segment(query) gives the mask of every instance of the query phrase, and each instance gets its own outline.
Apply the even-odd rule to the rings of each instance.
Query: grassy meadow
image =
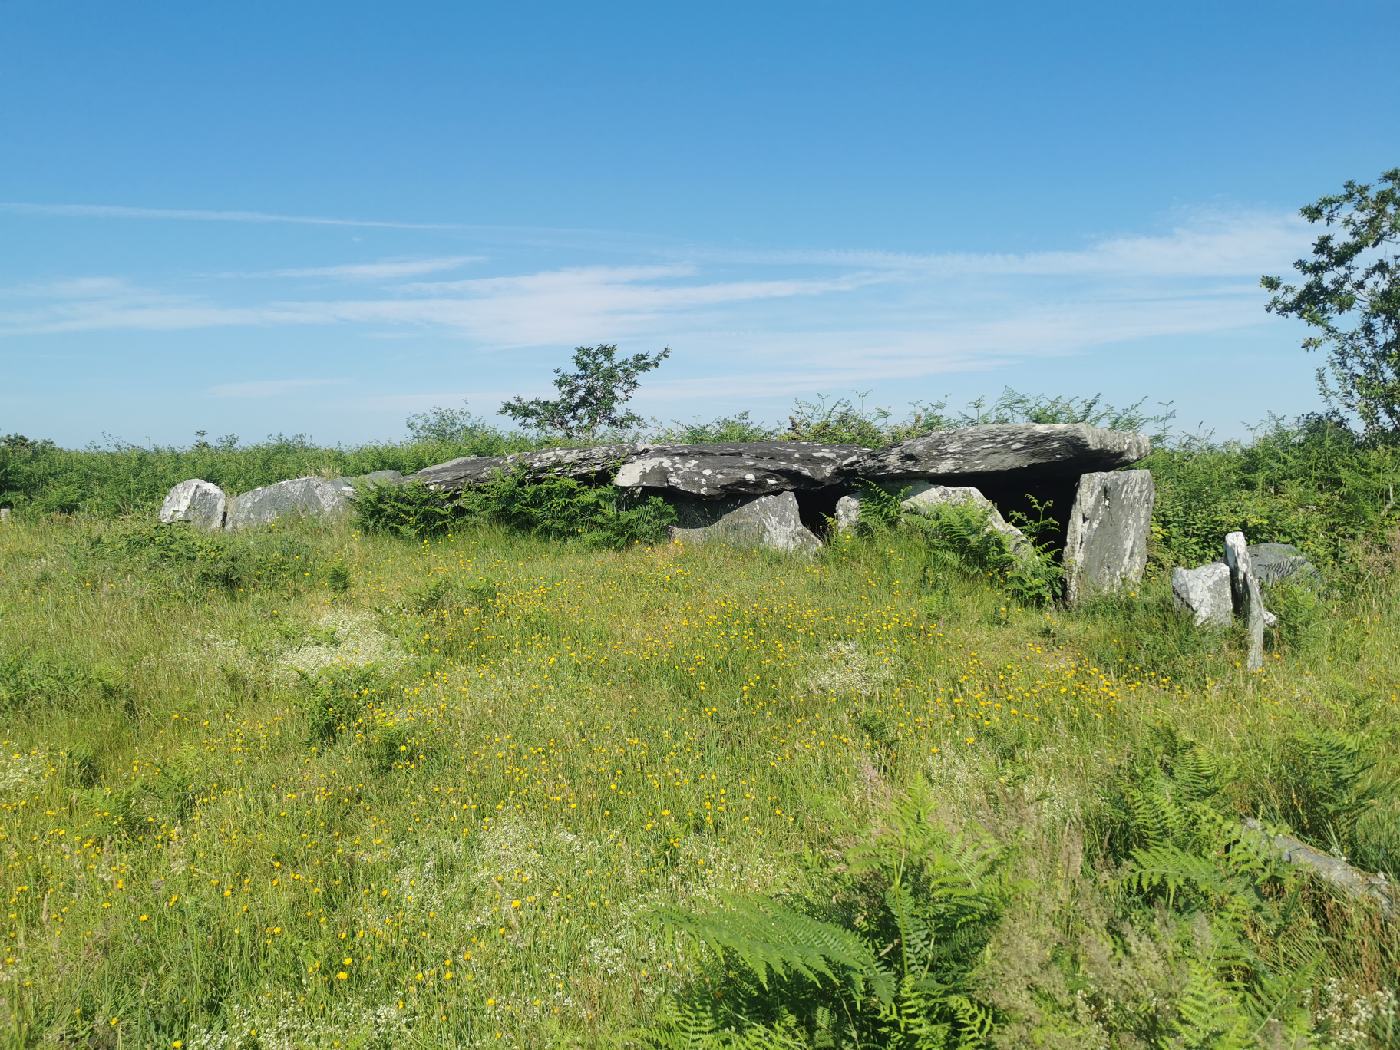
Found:
[[[1400,594],[1394,549],[1376,551],[1359,582],[1278,638],[1262,673],[1245,672],[1237,637],[1184,628],[1159,577],[1135,594],[1075,611],[1018,606],[978,575],[938,569],[921,543],[897,532],[837,543],[815,559],[670,544],[605,552],[478,527],[423,542],[312,523],[183,543],[139,520],[30,519],[0,527],[1,887],[6,903],[0,1010],[7,1045],[195,1048],[684,1045],[802,1045],[802,1003],[834,993],[823,974],[771,974],[766,988],[660,916],[764,896],[822,915],[869,913],[880,871],[855,875],[849,852],[889,831],[913,792],[950,858],[979,856],[980,898],[971,951],[939,963],[987,1019],[946,1025],[942,1043],[889,1038],[865,1045],[1129,1046],[1246,1045],[1378,1047],[1396,1035],[1396,927],[1258,854],[1247,887],[1199,830],[1207,812],[1284,824],[1374,870],[1399,866]],[[1222,885],[1143,878],[1134,858],[1156,841],[1218,868]],[[750,1031],[750,1043],[679,1042],[684,1026]]]

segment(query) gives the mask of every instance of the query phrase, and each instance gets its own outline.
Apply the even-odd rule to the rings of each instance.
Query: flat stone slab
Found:
[[[315,477],[304,477],[280,482],[240,494],[231,500],[225,526],[234,529],[265,524],[286,516],[331,516],[345,512],[349,506],[349,498],[353,491],[347,483]]]
[[[1171,577],[1174,603],[1178,609],[1191,614],[1195,625],[1229,626],[1233,619],[1233,603],[1229,567],[1223,562],[1212,562],[1193,569],[1175,567]]]
[[[728,495],[764,495],[782,491],[807,490],[826,487],[839,479],[870,450],[856,446],[793,441],[722,444],[653,446],[643,447],[619,467],[613,482],[619,487],[674,491],[708,499]]]
[[[227,498],[222,489],[202,479],[190,479],[179,483],[172,488],[165,499],[159,513],[159,521],[163,523],[187,522],[199,528],[214,530],[224,528],[227,509]]]
[[[1136,462],[1150,453],[1150,442],[1144,435],[1109,430],[1084,424],[990,424],[931,433],[864,456],[853,468],[852,475],[870,478],[931,478],[1004,473],[1034,470],[1062,476],[1109,470]]]
[[[617,487],[669,492],[710,499],[742,495],[750,496],[824,487],[837,481],[869,450],[854,446],[799,442],[755,442],[669,445],[616,445],[587,449],[564,449],[497,457],[466,457],[424,469],[413,477],[435,488],[455,490],[485,481],[498,472],[522,468],[532,477],[567,477],[582,481],[611,480]]]
[[[1071,604],[1095,594],[1109,594],[1140,582],[1147,561],[1147,547],[1155,490],[1151,473],[1145,470],[1085,473],[1080,479],[1069,522],[1063,559],[1066,577],[1066,597]]]
[[[686,500],[675,503],[680,524],[671,529],[672,538],[685,543],[723,542],[739,546],[755,546],[791,552],[812,553],[820,548],[820,541],[801,521],[796,497],[789,491],[769,495],[727,500]]]

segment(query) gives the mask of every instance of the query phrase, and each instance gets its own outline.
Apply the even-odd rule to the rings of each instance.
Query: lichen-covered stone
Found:
[[[347,483],[315,477],[304,477],[281,482],[236,495],[230,504],[226,521],[228,528],[235,529],[268,523],[286,516],[333,516],[345,512],[349,506],[349,498],[353,491]]]
[[[1102,429],[1084,424],[990,424],[930,433],[880,451],[866,453],[852,469],[854,475],[871,479],[924,477],[929,478],[993,474],[1037,470],[1062,476],[1109,470],[1141,460],[1150,450],[1150,442],[1142,435]]]
[[[676,504],[679,524],[671,529],[672,538],[687,543],[723,542],[741,546],[758,546],[793,552],[814,552],[821,546],[817,537],[803,525],[795,496],[790,491],[764,496],[726,500],[687,500]]]
[[[1248,544],[1247,550],[1249,554],[1252,570],[1262,586],[1267,586],[1288,580],[1316,586],[1321,582],[1321,575],[1315,566],[1300,549],[1291,544],[1281,543]]]
[[[159,521],[163,523],[187,522],[199,528],[214,530],[224,528],[227,509],[226,494],[217,486],[201,479],[190,479],[179,483],[172,488],[165,499],[159,513]]]
[[[1143,470],[1117,472],[1090,472],[1081,477],[1069,521],[1064,554],[1067,599],[1073,603],[1095,594],[1111,593],[1140,581],[1146,565],[1148,536],[1155,491],[1150,472]]]
[[[1172,589],[1176,608],[1192,614],[1195,625],[1229,626],[1233,618],[1233,604],[1229,568],[1224,562],[1213,562],[1191,569],[1176,567],[1172,574]]]

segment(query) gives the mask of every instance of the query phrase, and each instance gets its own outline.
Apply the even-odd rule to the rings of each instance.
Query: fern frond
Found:
[[[839,926],[806,915],[777,902],[761,898],[739,898],[722,910],[705,914],[667,909],[658,914],[664,923],[733,958],[751,971],[765,989],[772,976],[800,975],[811,980],[852,978],[859,984],[876,970],[875,952],[856,934]]]

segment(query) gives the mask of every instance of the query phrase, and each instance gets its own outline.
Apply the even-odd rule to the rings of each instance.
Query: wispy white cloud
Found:
[[[442,230],[463,229],[460,225],[447,223],[422,223],[279,214],[258,211],[139,207],[105,204],[0,202],[0,211],[21,214],[107,219],[134,219],[267,224],[287,224],[321,226],[383,228],[409,230]]]
[[[1273,271],[1305,252],[1310,238],[1309,225],[1296,214],[1197,212],[1162,234],[1103,237],[1080,249],[998,253],[902,253],[845,249],[752,251],[717,250],[701,247],[687,251],[690,257],[748,265],[798,265],[890,271],[927,277],[1054,277],[1121,276],[1161,277],[1254,276]]]
[[[461,279],[409,280],[468,264],[468,256],[416,258],[267,271],[262,275],[291,282],[307,277],[385,282],[385,289],[293,297],[291,283],[267,297],[262,285],[200,283],[200,295],[144,287],[115,277],[87,277],[0,290],[0,337],[67,332],[192,330],[231,327],[338,327],[373,336],[430,333],[485,352],[621,341],[677,348],[677,366],[645,386],[642,401],[662,406],[731,395],[739,387],[761,400],[988,368],[1154,339],[1233,333],[1272,322],[1263,311],[1256,276],[1281,270],[1307,249],[1308,229],[1289,215],[1193,215],[1161,234],[1108,237],[1068,250],[1010,253],[927,253],[677,250],[672,261],[656,262],[657,254],[639,250],[630,265],[557,267]],[[273,397],[327,383],[323,380],[261,380],[215,386],[210,393],[220,397]],[[375,396],[412,409],[459,399],[454,395],[386,392]],[[497,355],[496,372],[508,367],[509,357]]]
[[[485,261],[486,257],[481,255],[456,255],[435,258],[389,259],[368,263],[359,263],[313,267],[288,268],[220,275],[247,278],[325,278],[354,281],[374,281],[393,280],[454,270],[470,264]]]
[[[344,384],[349,381],[343,378],[293,378],[289,379],[256,380],[222,384],[211,387],[207,392],[212,396],[222,398],[263,398],[280,397],[310,389]]]

